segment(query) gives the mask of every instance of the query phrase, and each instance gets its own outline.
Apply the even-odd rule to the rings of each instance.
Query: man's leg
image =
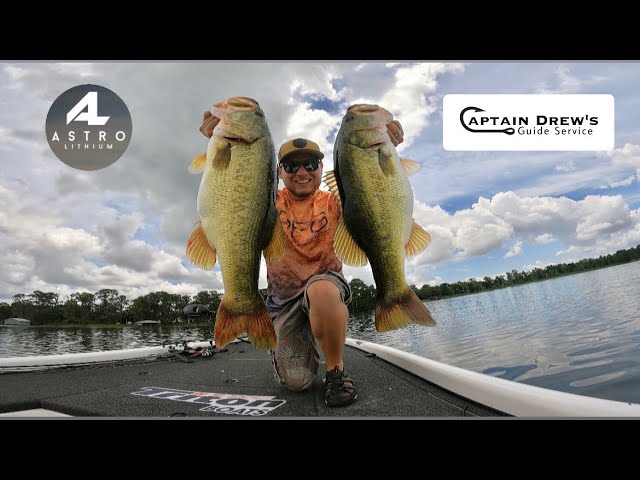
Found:
[[[315,276],[307,284],[304,296],[303,307],[309,317],[309,322],[313,334],[320,344],[326,360],[325,389],[325,403],[331,406],[337,406],[346,405],[354,401],[357,397],[352,380],[346,375],[342,358],[347,330],[348,310],[346,306],[351,298],[350,287],[342,275],[332,272],[326,274]]]
[[[316,341],[312,333],[306,314],[302,308],[302,298],[290,302],[277,314],[272,314],[277,338],[277,347],[271,353],[275,371],[276,380],[292,391],[301,391],[309,388],[313,383],[319,367],[319,354],[316,348]]]
[[[316,280],[308,286],[307,291],[309,302],[309,318],[312,331],[314,336],[318,341],[324,353],[327,371],[335,370],[336,365],[340,371],[344,369],[343,358],[342,358],[347,331],[348,309],[342,300],[340,292],[334,283],[328,280]]]

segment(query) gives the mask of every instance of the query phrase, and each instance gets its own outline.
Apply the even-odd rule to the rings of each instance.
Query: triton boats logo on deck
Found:
[[[64,92],[53,102],[46,119],[46,133],[48,142],[55,155],[70,167],[88,171],[102,169],[112,164],[121,157],[127,148],[131,139],[132,127],[131,115],[124,101],[112,91],[99,85],[86,84],[74,87]]]
[[[612,95],[602,94],[591,95],[587,94],[573,95],[556,94],[542,95],[457,95],[445,95],[443,102],[443,145],[445,150],[490,151],[533,151],[552,150],[561,151],[610,150],[614,148],[614,99]]]
[[[249,416],[262,416],[268,414],[276,408],[286,403],[286,400],[277,399],[272,396],[258,396],[234,394],[201,392],[155,387],[143,387],[140,391],[130,393],[134,395],[157,398],[206,405],[205,407],[199,409],[199,411],[204,411],[225,414]]]

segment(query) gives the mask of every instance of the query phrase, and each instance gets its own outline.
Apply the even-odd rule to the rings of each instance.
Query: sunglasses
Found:
[[[305,166],[304,167],[306,171],[314,171],[318,169],[321,160],[315,159],[311,159],[304,164],[282,163],[280,165],[285,171],[285,172],[289,174],[293,174],[297,172],[301,166]]]

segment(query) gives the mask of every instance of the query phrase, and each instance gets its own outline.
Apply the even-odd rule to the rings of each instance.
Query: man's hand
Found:
[[[216,117],[209,111],[204,111],[203,121],[199,129],[200,132],[208,138],[212,136],[215,126],[220,122],[220,118]]]
[[[404,135],[402,127],[399,121],[395,120],[387,124],[387,130],[392,143],[396,146],[403,142],[404,138]]]

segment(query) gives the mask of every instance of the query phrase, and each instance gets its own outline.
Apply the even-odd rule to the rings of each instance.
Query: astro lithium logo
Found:
[[[614,148],[614,96],[604,94],[588,95],[555,95],[445,95],[443,103],[443,145],[446,150],[478,150],[493,151],[554,150],[561,151],[610,150]]]
[[[101,117],[97,115],[98,91],[89,91],[67,114],[67,125],[73,121],[86,121],[90,125],[105,125],[110,117],[105,115]],[[82,112],[85,107],[89,110],[86,112]]]
[[[122,156],[129,144],[132,132],[132,121],[128,108],[121,98],[111,90],[98,85],[87,84],[74,87],[61,94],[52,105],[46,118],[46,133],[48,142],[55,155],[70,167],[88,171],[102,169],[112,164]]]

